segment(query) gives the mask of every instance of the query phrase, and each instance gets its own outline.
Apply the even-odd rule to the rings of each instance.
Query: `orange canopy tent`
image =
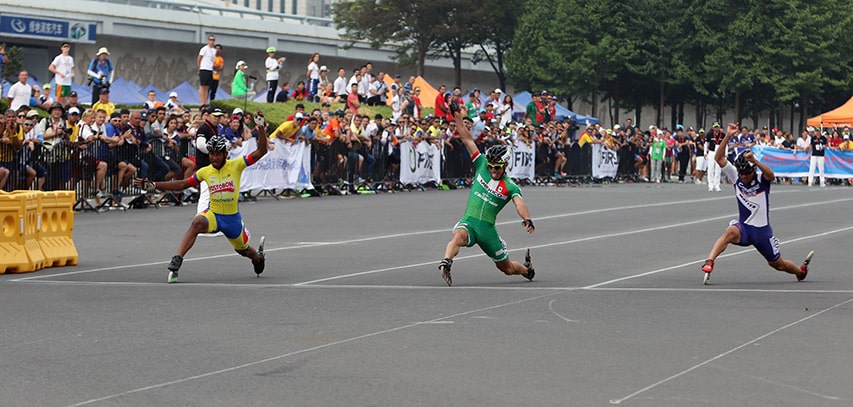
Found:
[[[415,80],[413,87],[420,88],[420,100],[423,107],[434,108],[435,101],[438,91],[419,75]],[[391,86],[394,82],[390,75],[385,75],[384,82],[388,85],[387,104],[390,105],[393,96],[390,90]]]
[[[853,96],[845,104],[835,109],[817,116],[807,119],[807,125],[817,127],[841,127],[853,125]]]

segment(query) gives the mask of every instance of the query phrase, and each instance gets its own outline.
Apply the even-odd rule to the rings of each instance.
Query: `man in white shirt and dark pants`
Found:
[[[210,87],[213,83],[213,77],[214,63],[216,55],[215,42],[215,36],[209,34],[207,44],[200,49],[197,59],[197,65],[199,73],[199,98],[201,106],[209,103],[209,91]]]
[[[267,103],[273,103],[275,100],[276,92],[278,88],[279,72],[285,62],[285,58],[283,57],[277,59],[275,58],[276,48],[272,47],[266,48],[267,56],[265,63],[266,74],[265,79],[267,82]]]

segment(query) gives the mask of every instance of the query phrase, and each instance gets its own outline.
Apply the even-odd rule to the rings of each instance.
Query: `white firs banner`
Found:
[[[615,178],[619,165],[617,152],[598,144],[592,144],[592,172],[593,178],[601,178],[608,177]]]
[[[400,168],[400,182],[404,184],[424,184],[431,181],[438,183],[441,177],[440,173],[441,167],[441,155],[439,149],[433,144],[425,142],[420,142],[414,146],[409,140],[400,144],[400,155],[401,159]]]
[[[244,192],[252,190],[273,189],[293,189],[297,190],[306,189],[314,189],[311,180],[311,146],[301,142],[290,144],[279,139],[273,139],[275,148],[270,150],[255,164],[248,167],[243,171],[240,183],[240,191]],[[257,147],[257,141],[253,138],[243,142],[242,146],[230,151],[229,154],[232,159],[255,151]]]
[[[535,175],[535,144],[528,144],[521,142],[516,142],[512,149],[512,156],[507,168],[507,173],[511,179],[522,179],[533,180]]]

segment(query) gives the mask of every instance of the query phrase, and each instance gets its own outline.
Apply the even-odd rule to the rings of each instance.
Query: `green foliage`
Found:
[[[737,2],[722,0],[691,1],[682,0],[544,0],[527,3],[520,17],[513,41],[514,47],[507,55],[507,76],[517,88],[532,90],[546,88],[570,97],[595,97],[600,93],[620,106],[656,105],[660,114],[666,104],[692,103],[715,106],[718,114],[734,106],[738,117],[763,109],[771,109],[796,102],[807,105],[821,104],[826,95],[833,95],[829,107],[847,100],[853,76],[853,36],[845,35],[853,20],[853,13],[847,13],[853,0],[831,0],[816,2],[801,0],[772,0]]]
[[[23,69],[23,64],[20,47],[15,46],[11,47],[7,47],[5,43],[0,43],[0,48],[4,49],[7,61],[3,66],[2,74],[0,74],[0,81],[4,78],[8,80],[11,83],[16,82],[18,73]]]
[[[391,46],[396,50],[395,60],[401,64],[417,64],[417,75],[424,75],[424,60],[447,56],[453,61],[457,85],[461,85],[462,50],[476,45],[483,53],[474,57],[488,59],[502,84],[504,79],[503,55],[511,46],[517,11],[526,0],[486,0],[478,2],[461,2],[449,0],[412,0],[403,2],[394,0],[342,0],[332,4],[331,12],[337,27],[343,31],[343,38],[349,40],[351,46],[357,41],[367,41],[372,47]]]

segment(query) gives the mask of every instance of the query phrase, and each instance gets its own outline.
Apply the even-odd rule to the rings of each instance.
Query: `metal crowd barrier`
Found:
[[[162,140],[154,139],[146,149],[126,141],[118,146],[110,146],[100,140],[82,145],[64,139],[14,151],[10,145],[0,145],[0,158],[13,157],[12,161],[2,163],[10,172],[7,182],[3,187],[5,191],[36,189],[47,191],[74,190],[78,198],[74,210],[92,211],[163,206],[178,206],[198,200],[197,194],[167,191],[153,197],[132,185],[132,177],[146,177],[153,180],[182,179],[190,170],[185,159],[195,154],[191,140],[183,139],[176,145],[168,145]],[[375,140],[370,148],[363,146],[354,151],[339,141],[327,144],[312,142],[312,180],[316,189],[314,193],[343,194],[364,191],[374,194],[377,190],[425,188],[422,185],[399,185],[399,150],[394,151],[394,146]],[[537,166],[536,182],[592,182],[592,147],[588,144],[582,147],[575,143],[561,149],[567,159],[566,164],[556,171],[565,173],[566,177],[558,176],[552,164]],[[469,156],[461,142],[452,138],[442,149],[441,183],[454,188],[467,184],[474,173]],[[634,166],[634,151],[630,145],[619,150],[620,163],[617,178],[629,179],[637,176]],[[277,191],[262,191],[267,194],[277,195]],[[359,168],[359,156],[363,161]]]

